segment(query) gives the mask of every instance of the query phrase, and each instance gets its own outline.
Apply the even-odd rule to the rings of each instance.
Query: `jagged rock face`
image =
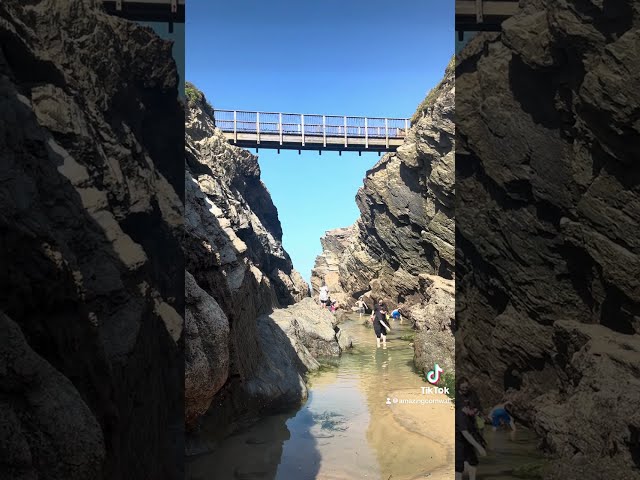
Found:
[[[637,120],[640,96],[637,86],[640,7],[634,3],[601,4],[597,2],[522,2],[523,12],[504,23],[502,33],[482,35],[470,42],[458,59],[457,98],[459,145],[469,153],[457,159],[457,318],[460,328],[456,362],[477,385],[486,404],[500,399],[508,388],[519,417],[530,423],[543,438],[545,447],[562,458],[550,471],[548,478],[639,478],[637,402],[626,400],[629,391],[640,392],[640,375],[630,358],[637,358],[640,309],[640,166],[637,161],[640,132]]]
[[[346,293],[349,306],[362,294],[369,307],[380,298],[391,308],[400,307],[403,314],[425,333],[420,336],[416,345],[416,365],[421,369],[434,366],[428,353],[432,332],[445,332],[439,341],[444,347],[440,349],[452,371],[454,347],[451,330],[454,313],[454,184],[454,73],[452,62],[439,85],[430,93],[418,112],[405,142],[395,153],[387,154],[369,171],[355,199],[362,215],[351,228],[327,232],[323,242],[323,253],[316,261],[317,279],[324,271],[331,280],[338,267],[338,283],[332,290]]]
[[[314,298],[318,297],[320,288],[324,281],[329,289],[330,298],[337,301],[339,305],[349,306],[353,303],[353,299],[344,291],[340,282],[340,277],[339,268],[342,256],[346,248],[352,240],[354,233],[353,227],[347,227],[327,231],[320,240],[322,248],[322,252],[316,259],[314,267],[311,277],[311,287]]]
[[[150,30],[102,13],[98,2],[4,1],[0,4],[0,126],[0,309],[12,320],[2,317],[11,332],[2,336],[3,347],[11,350],[2,362],[24,362],[11,373],[10,389],[3,391],[2,415],[11,427],[0,432],[3,462],[0,468],[1,478],[179,478],[180,433],[182,429],[182,397],[176,388],[182,381],[183,364],[179,340],[182,334],[183,268],[177,234],[182,222],[182,204],[176,192],[182,190],[182,148],[183,110],[178,101],[177,76],[170,45]],[[16,433],[19,443],[6,443],[5,434]]]
[[[300,401],[307,393],[301,375],[306,371],[287,337],[268,315],[275,309],[293,304],[309,296],[308,286],[293,266],[281,243],[282,233],[275,206],[261,180],[257,158],[245,150],[230,145],[215,127],[206,98],[191,85],[187,86],[198,94],[189,101],[186,123],[185,223],[186,234],[183,242],[188,280],[193,280],[192,290],[196,296],[187,295],[187,349],[186,368],[189,375],[186,412],[187,426],[194,429],[200,416],[213,402],[222,420],[230,423],[242,411],[282,407]]]
[[[366,175],[365,180],[355,199],[362,215],[354,226],[354,238],[344,251],[339,269],[341,286],[354,297],[366,292],[377,298],[381,297],[391,304],[404,304],[408,297],[419,292],[418,274],[432,274],[453,279],[454,235],[453,201],[454,197],[454,126],[453,122],[454,100],[453,70],[449,68],[437,89],[432,101],[409,131],[406,141],[395,153],[385,155]]]

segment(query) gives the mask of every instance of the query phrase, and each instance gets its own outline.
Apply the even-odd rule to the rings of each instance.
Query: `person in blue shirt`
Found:
[[[505,425],[509,425],[512,431],[516,431],[515,423],[513,418],[508,411],[511,406],[511,402],[507,402],[499,404],[494,407],[489,414],[489,417],[491,421],[493,430],[496,431],[500,426]]]
[[[401,309],[396,309],[391,312],[391,318],[395,321],[400,320],[400,324],[402,324],[402,316],[400,310]]]

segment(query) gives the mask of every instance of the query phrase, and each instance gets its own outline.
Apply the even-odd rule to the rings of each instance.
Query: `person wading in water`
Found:
[[[464,471],[468,471],[469,480],[476,480],[476,474],[478,462],[478,454],[481,456],[486,456],[486,450],[474,434],[475,426],[475,418],[479,412],[477,406],[471,401],[459,401],[456,397],[455,428],[455,480],[462,480]]]
[[[386,316],[387,313],[386,308],[382,300],[379,300],[378,304],[375,307],[370,319],[373,324],[374,331],[376,336],[377,346],[379,349],[380,345],[380,341],[382,338],[383,345],[386,349],[386,335],[388,330],[390,329],[387,323]]]

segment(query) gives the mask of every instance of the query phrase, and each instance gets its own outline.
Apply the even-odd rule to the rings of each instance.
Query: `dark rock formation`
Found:
[[[454,314],[453,278],[454,252],[454,98],[454,70],[451,61],[440,84],[431,91],[416,113],[404,144],[395,153],[387,154],[369,171],[356,197],[361,216],[351,228],[328,231],[323,240],[323,253],[316,261],[316,279],[325,274],[333,291],[344,292],[350,307],[361,294],[370,308],[375,300],[382,299],[392,308],[400,307],[403,315],[411,320],[422,333],[417,338],[416,363],[419,368],[433,369],[430,357],[432,333],[445,332],[438,340],[440,359],[451,371],[453,367],[453,340],[451,330]],[[339,277],[334,281],[336,267]]]
[[[182,256],[175,236],[182,222],[182,163],[183,110],[178,101],[178,79],[169,44],[149,29],[103,14],[97,1],[6,1],[0,2],[0,306],[2,323],[1,392],[0,473],[1,478],[96,479],[181,478],[182,384],[183,364],[180,344],[184,288]]]
[[[190,428],[196,428],[198,417],[212,405],[210,413],[205,420],[205,429],[215,429],[220,437],[237,417],[297,405],[307,396],[303,376],[307,371],[318,367],[315,356],[339,354],[340,350],[332,324],[333,316],[312,303],[308,286],[293,266],[281,243],[282,233],[275,206],[261,180],[257,158],[245,150],[230,145],[215,127],[205,98],[192,84],[187,85],[191,89],[186,132],[186,232],[184,243],[187,273],[187,345],[186,367],[187,423]]]
[[[523,12],[504,23],[502,33],[479,35],[462,51],[457,66],[457,130],[460,154],[456,160],[457,216],[457,318],[460,328],[457,347],[457,366],[474,381],[485,404],[496,402],[505,396],[513,398],[518,419],[531,425],[542,436],[544,449],[560,458],[549,471],[546,478],[640,478],[638,403],[630,398],[640,392],[639,350],[640,286],[640,165],[637,161],[640,130],[637,122],[640,103],[637,42],[640,37],[640,7],[634,2],[556,2],[539,0],[522,2]]]
[[[46,471],[46,477],[72,479],[101,478],[103,474],[102,468],[105,456],[104,435],[97,420],[76,389],[68,379],[30,348],[19,327],[10,319],[0,312],[0,369],[3,373],[3,394],[0,403],[0,423],[2,430],[0,445],[3,460],[0,469],[3,478],[21,479],[36,478]],[[46,470],[37,467],[42,464],[47,465]]]

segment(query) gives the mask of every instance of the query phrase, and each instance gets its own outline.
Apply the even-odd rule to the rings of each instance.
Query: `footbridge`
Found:
[[[277,149],[279,154],[281,149],[300,150],[336,151],[379,152],[394,152],[403,142],[410,125],[410,120],[405,118],[383,118],[306,114],[264,112],[229,110],[215,110],[214,115],[216,127],[223,131],[229,142],[244,148],[254,148]]]

